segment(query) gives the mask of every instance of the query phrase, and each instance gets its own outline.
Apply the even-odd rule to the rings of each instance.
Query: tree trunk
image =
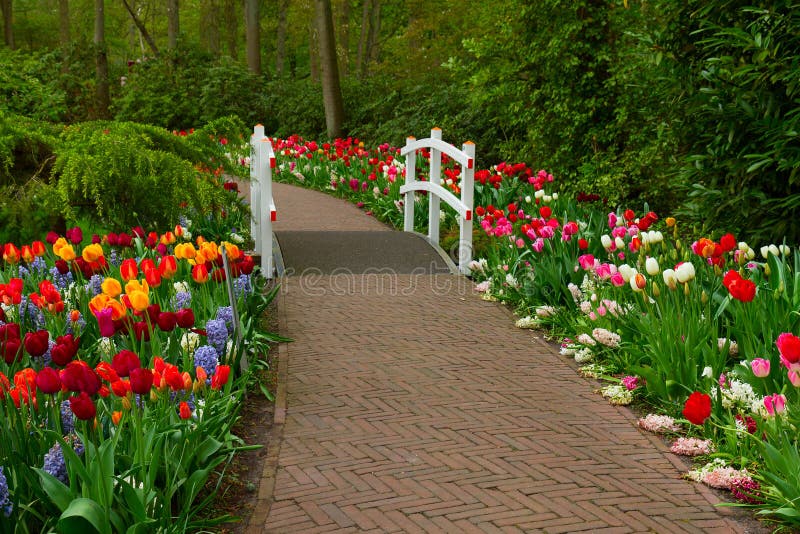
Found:
[[[371,7],[371,0],[363,0],[362,5],[362,11],[360,33],[357,54],[357,62],[359,78],[365,78],[367,71],[367,61],[368,53],[367,44],[369,32],[370,11]]]
[[[71,38],[70,25],[69,2],[68,0],[59,0],[59,29],[60,43],[63,47],[69,45]]]
[[[369,62],[377,62],[379,55],[379,47],[378,43],[380,32],[380,17],[381,5],[380,0],[372,0],[372,8],[370,14],[369,35],[367,49],[369,52],[367,57]]]
[[[238,58],[238,29],[237,2],[234,0],[224,0],[223,8],[224,24],[226,36],[226,44],[228,55],[235,59]]]
[[[257,75],[261,74],[260,28],[260,19],[259,0],[245,0],[246,45],[247,64],[250,71]]]
[[[144,24],[134,11],[131,5],[126,0],[122,0],[124,6],[130,15],[134,23],[142,36],[148,44],[155,56],[159,57],[160,53],[158,48],[152,37],[147,30]],[[95,0],[96,4],[100,0]]]
[[[96,105],[95,114],[98,119],[109,118],[110,94],[108,71],[108,62],[105,38],[105,27],[104,0],[95,0],[94,42],[96,57]]]
[[[340,0],[338,8],[338,28],[339,32],[337,38],[337,49],[341,76],[345,78],[349,75],[349,57],[350,35],[350,0]]]
[[[178,38],[180,30],[179,3],[179,0],[167,0],[166,4],[168,28],[168,49],[174,51],[177,47]]]
[[[325,112],[327,134],[329,138],[341,137],[344,118],[343,100],[340,86],[331,5],[331,0],[315,0],[315,15],[319,44],[319,51],[323,97]]]
[[[199,35],[201,36],[201,41],[207,50],[217,59],[220,55],[220,29],[219,22],[221,17],[219,0],[204,0],[201,4]]]
[[[2,10],[4,26],[4,42],[11,50],[15,49],[15,45],[13,31],[13,9],[12,0],[0,0],[0,9]]]
[[[278,14],[276,38],[276,76],[281,77],[284,73],[285,67],[286,47],[287,25],[287,15],[289,4],[289,0],[278,0]]]
[[[309,62],[310,76],[311,80],[314,84],[319,83],[320,79],[319,50],[319,38],[316,26],[316,17],[312,17],[309,26]]]

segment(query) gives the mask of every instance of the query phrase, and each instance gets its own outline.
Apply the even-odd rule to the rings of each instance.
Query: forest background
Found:
[[[799,136],[800,42],[800,5],[792,1],[558,0],[489,2],[466,0],[6,0],[1,0],[5,46],[0,47],[0,110],[7,126],[0,129],[0,155],[9,154],[0,169],[0,185],[18,196],[41,165],[18,165],[24,153],[42,149],[37,135],[19,136],[20,123],[33,130],[45,123],[68,124],[101,119],[138,122],[184,131],[232,114],[248,127],[262,122],[271,136],[298,135],[319,140],[341,135],[357,137],[369,147],[385,142],[401,146],[408,135],[424,137],[434,125],[442,128],[448,141],[474,140],[481,168],[503,161],[521,161],[556,174],[567,193],[616,205],[644,205],[663,214],[678,215],[704,233],[724,229],[740,237],[765,242],[800,242]]]

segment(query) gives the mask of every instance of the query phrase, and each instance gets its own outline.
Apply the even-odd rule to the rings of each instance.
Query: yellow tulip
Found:
[[[75,259],[76,255],[73,246],[65,243],[59,250],[57,254],[60,258],[66,261],[70,261]]]

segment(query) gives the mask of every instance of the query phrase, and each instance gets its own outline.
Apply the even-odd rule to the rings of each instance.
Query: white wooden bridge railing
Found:
[[[265,136],[264,127],[260,123],[254,127],[254,131],[250,141],[251,147],[250,173],[251,181],[250,185],[251,227],[251,234],[255,243],[255,253],[260,254],[262,275],[267,278],[272,278],[274,273],[272,222],[276,220],[276,209],[272,194],[272,171],[275,167],[276,160],[271,141]]]
[[[418,140],[410,136],[400,153],[406,156],[406,171],[405,184],[401,186],[400,193],[404,195],[404,231],[414,232],[415,191],[425,191],[429,193],[428,240],[435,246],[439,245],[440,198],[457,212],[460,229],[458,264],[461,273],[466,274],[470,272],[468,265],[472,258],[472,223],[474,188],[474,176],[475,144],[469,141],[463,144],[461,149],[442,141],[442,131],[438,128],[432,128],[430,138]],[[441,153],[446,154],[461,165],[462,172],[461,191],[461,198],[456,197],[453,193],[441,185]],[[430,148],[430,173],[429,181],[418,181],[416,174],[416,158],[417,150]]]

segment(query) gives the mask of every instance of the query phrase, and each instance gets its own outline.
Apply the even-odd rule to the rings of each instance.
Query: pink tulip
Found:
[[[796,387],[800,387],[800,373],[799,373],[795,371],[788,371],[788,376],[789,380],[795,388]]]
[[[764,405],[768,414],[768,415],[772,416],[784,412],[786,407],[785,408],[786,399],[784,395],[780,394],[773,394],[764,398]]]
[[[766,359],[761,358],[757,358],[751,361],[751,368],[753,373],[756,377],[763,378],[768,376],[770,372],[770,361]]]

